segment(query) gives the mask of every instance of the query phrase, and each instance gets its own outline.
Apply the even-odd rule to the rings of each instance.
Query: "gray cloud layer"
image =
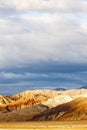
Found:
[[[11,67],[18,66],[16,67],[25,66],[25,64],[28,64],[33,63],[41,61],[47,62],[51,60],[52,61],[60,63],[87,63],[87,52],[86,54],[87,46],[86,42],[87,40],[87,14],[86,16],[87,8],[87,1],[83,0],[79,0],[75,1],[71,0],[39,0],[33,1],[35,0],[1,0],[0,3],[0,56],[0,68],[7,67]]]
[[[50,80],[54,79],[53,73],[57,76],[56,80],[60,79],[61,83],[62,82],[61,77],[65,80],[63,76],[68,77],[71,75],[69,73],[74,73],[74,77],[76,75],[77,79],[76,77],[77,82],[76,83],[74,78],[73,83],[77,84],[78,82],[78,77],[76,73],[78,72],[80,76],[80,71],[83,72],[81,71],[87,72],[87,42],[86,44],[87,38],[87,1],[85,0],[0,0],[0,77],[3,77],[3,83],[5,79],[7,84],[7,79],[11,78],[15,79],[23,79],[23,78],[27,80],[29,77],[29,75],[25,75],[30,73],[30,79],[37,80],[41,77],[45,80],[44,81],[48,79]],[[80,77],[81,81],[79,84],[86,84],[86,80],[85,79],[83,83],[83,77]],[[67,80],[66,78],[67,84],[69,79]],[[52,77],[49,76],[51,73]],[[66,75],[63,73],[68,73]],[[61,73],[61,75],[59,74],[57,73]],[[48,77],[43,77],[46,76]]]

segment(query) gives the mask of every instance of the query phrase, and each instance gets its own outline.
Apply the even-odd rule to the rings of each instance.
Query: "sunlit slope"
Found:
[[[67,105],[71,107],[69,111],[66,112],[68,113],[66,113],[60,117],[56,119],[59,120],[87,120],[87,98],[80,97],[82,98],[77,98],[77,99],[67,104]]]
[[[0,96],[0,105],[4,105],[7,104],[12,103],[12,101],[9,97],[1,95]]]
[[[21,106],[23,107],[24,106],[32,104],[35,105],[36,103],[36,105],[40,103],[41,103],[49,107],[49,108],[56,107],[56,106],[61,104],[66,103],[73,100],[74,99],[76,99],[78,97],[87,97],[87,90],[85,89],[72,89],[74,90],[61,91],[45,90],[35,90],[27,91],[13,95],[10,97],[11,99],[15,101],[15,103],[14,104],[20,107]]]

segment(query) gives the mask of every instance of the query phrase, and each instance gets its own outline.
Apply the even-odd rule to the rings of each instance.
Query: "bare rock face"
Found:
[[[45,102],[43,102],[43,104],[49,106],[47,107],[52,108],[58,106],[58,105],[66,103],[71,101],[79,97],[87,97],[87,90],[83,89],[78,89],[76,90],[72,89],[74,90],[60,91],[60,93],[57,93],[57,97],[55,94],[55,96],[50,98]]]
[[[48,106],[50,108],[54,107],[61,104],[66,103],[73,100],[74,99],[78,98],[79,97],[87,97],[87,89],[76,89],[78,90],[73,89],[73,90],[60,91],[46,90],[35,90],[27,91],[14,95],[13,94],[10,98],[15,101],[15,104],[19,104],[19,106],[25,106],[31,104],[29,105],[33,105],[41,103],[44,105]]]
[[[13,101],[8,97],[0,95],[0,105],[5,105],[11,103]]]
[[[64,95],[59,95],[53,98],[48,99],[46,102],[44,102],[42,103],[50,108],[52,108],[64,103],[66,103],[73,100],[73,98],[68,95],[66,95],[62,96]]]
[[[69,90],[65,91],[65,94],[69,94],[70,96],[74,98],[80,97],[83,96],[81,97],[85,96],[83,97],[87,96],[87,89],[71,89],[73,90]],[[64,94],[64,93],[63,92],[63,94]]]
[[[29,90],[24,92],[22,92],[11,96],[9,97],[13,100],[17,100],[21,98],[26,98],[27,97],[32,98],[36,98],[40,96],[41,95],[45,97],[51,98],[52,97],[56,96],[62,92],[59,92],[51,90]]]
[[[13,101],[8,97],[1,95],[0,96],[0,111],[3,111],[6,107],[7,105],[13,103]]]

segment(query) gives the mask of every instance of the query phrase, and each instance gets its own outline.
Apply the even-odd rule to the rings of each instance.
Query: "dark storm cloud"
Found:
[[[4,70],[6,70],[6,72],[10,72],[10,71],[14,73],[28,73],[26,72],[33,73],[70,73],[79,72],[83,72],[87,71],[87,64],[64,64],[53,62],[47,62],[49,63],[45,62],[47,63],[41,62],[43,63],[36,63],[29,65],[25,67],[19,68],[14,68],[10,69],[12,68],[5,69],[1,69],[1,71]]]

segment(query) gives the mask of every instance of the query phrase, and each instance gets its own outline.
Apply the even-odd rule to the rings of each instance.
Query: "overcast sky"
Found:
[[[87,0],[0,0],[0,90],[2,91],[6,88],[18,89],[18,91],[25,89],[29,89],[34,86],[36,89],[49,88],[54,88],[58,86],[63,86],[67,88],[74,88],[83,85],[87,85]]]

